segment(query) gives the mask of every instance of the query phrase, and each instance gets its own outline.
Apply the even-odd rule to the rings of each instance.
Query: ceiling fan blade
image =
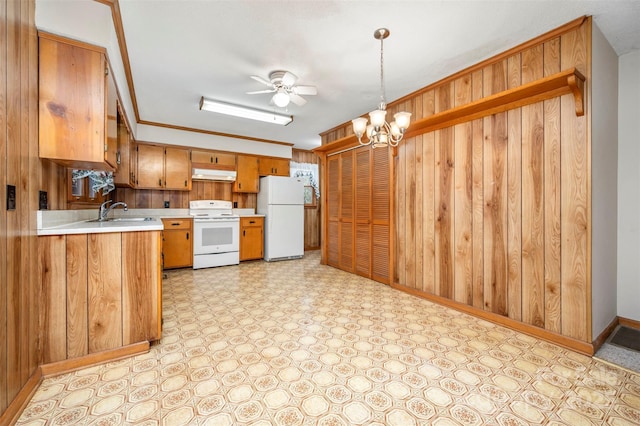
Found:
[[[294,86],[292,89],[295,94],[302,95],[317,95],[317,88],[314,86],[299,85],[301,86]]]
[[[297,76],[296,76],[290,72],[286,71],[283,76],[282,79],[282,85],[284,86],[291,87],[296,82],[297,78]]]
[[[246,92],[246,94],[251,94],[251,95],[255,94],[272,93],[276,91],[275,89],[265,89],[267,90],[254,91]]]
[[[295,104],[299,106],[302,106],[307,103],[307,101],[296,93],[291,92],[289,95],[290,96],[290,100]]]
[[[259,76],[252,75],[249,77],[261,83],[271,87],[273,84],[269,81]]]

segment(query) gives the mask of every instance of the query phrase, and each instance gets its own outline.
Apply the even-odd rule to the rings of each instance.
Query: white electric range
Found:
[[[190,202],[189,214],[193,216],[194,226],[193,250],[194,256],[193,269],[239,264],[239,216],[233,214],[232,201],[218,200],[196,200]]]

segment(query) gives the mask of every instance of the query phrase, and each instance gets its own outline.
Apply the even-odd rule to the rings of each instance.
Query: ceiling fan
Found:
[[[275,93],[270,101],[278,107],[286,107],[290,101],[299,106],[306,104],[306,100],[300,95],[317,95],[317,90],[315,86],[303,85],[294,85],[298,77],[290,72],[278,70],[274,71],[269,74],[269,81],[259,76],[252,75],[251,78],[269,87],[269,89],[247,92],[247,94]]]

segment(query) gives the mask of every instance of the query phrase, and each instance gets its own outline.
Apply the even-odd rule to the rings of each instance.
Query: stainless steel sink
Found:
[[[151,221],[155,220],[151,217],[118,217],[114,218],[108,218],[102,221],[98,220],[100,219],[89,220],[89,222],[102,222],[100,223],[109,222],[136,222]]]

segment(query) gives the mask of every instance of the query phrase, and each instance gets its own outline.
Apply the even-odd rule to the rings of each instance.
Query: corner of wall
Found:
[[[590,111],[591,117],[591,177],[592,195],[591,204],[592,216],[591,267],[592,277],[592,335],[597,336],[615,319],[617,312],[616,278],[617,274],[618,184],[617,174],[618,164],[618,62],[617,55],[596,24],[592,22],[592,70]]]

